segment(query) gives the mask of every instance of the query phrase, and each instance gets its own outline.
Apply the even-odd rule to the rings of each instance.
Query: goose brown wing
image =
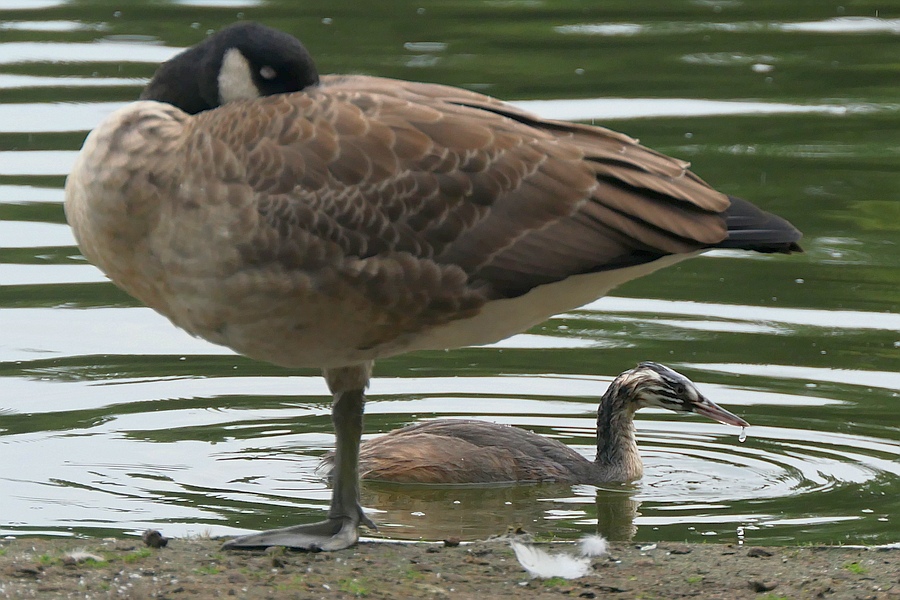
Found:
[[[416,285],[384,286],[391,277],[416,278],[442,303],[450,302],[455,310],[471,310],[485,299],[520,295],[535,286],[577,274],[638,264],[666,254],[693,251],[719,242],[727,236],[722,212],[729,201],[687,171],[684,164],[644,148],[628,137],[604,129],[543,121],[487,97],[453,88],[401,82],[392,95],[382,89],[392,81],[363,77],[344,77],[309,92],[255,100],[249,113],[247,104],[237,103],[197,117],[241,157],[263,223],[258,239],[245,249],[250,260],[282,263],[285,267],[310,269],[325,262],[341,261],[344,275],[370,277],[374,289],[394,289],[415,295]],[[460,97],[440,97],[449,89]]]
[[[576,151],[580,174],[588,171],[593,187],[572,190],[582,195],[577,203],[557,202],[562,195],[554,184],[564,183],[573,170],[570,160],[547,160],[535,175],[521,181],[513,192],[516,202],[527,196],[543,198],[556,205],[561,215],[525,232],[478,271],[478,275],[489,279],[509,296],[524,293],[536,285],[560,280],[572,274],[619,268],[650,261],[664,254],[691,252],[720,243],[728,237],[728,227],[721,214],[729,208],[729,197],[713,189],[688,169],[689,164],[640,145],[635,139],[605,128],[539,118],[533,114],[490,97],[454,87],[363,76],[325,76],[322,83],[327,90],[359,90],[435,107],[458,106],[471,109],[466,116],[475,112],[495,114],[523,125],[515,130],[521,135],[539,138],[538,152],[557,144]],[[464,235],[468,239],[492,236],[492,218]],[[493,218],[503,220],[507,213],[497,210]],[[470,244],[458,244],[467,249]]]
[[[534,114],[492,97],[456,87],[367,76],[330,75],[322,77],[322,86],[330,90],[355,90],[401,98],[412,102],[430,104],[447,103],[495,113],[571,142],[582,151],[585,160],[592,162],[597,176],[616,184],[656,192],[670,198],[679,199],[710,211],[721,212],[729,205],[726,196],[712,188],[689,170],[690,163],[663,154],[639,144],[637,140],[626,135],[603,127],[541,118]]]

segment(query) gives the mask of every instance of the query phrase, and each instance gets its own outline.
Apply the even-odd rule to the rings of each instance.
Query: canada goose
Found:
[[[457,419],[441,419],[410,425],[361,444],[359,473],[362,479],[403,483],[440,484],[502,483],[507,482],[555,482],[598,485],[603,483],[632,481],[643,476],[643,466],[634,435],[633,413],[642,408],[655,407],[680,412],[693,412],[725,424],[748,427],[748,423],[705,397],[688,378],[665,366],[654,362],[644,362],[616,377],[600,399],[596,430],[597,448],[595,461],[591,461],[559,441],[519,428],[479,420]],[[331,467],[332,455],[322,463],[327,468]]]
[[[785,220],[710,188],[681,162],[645,148],[629,137],[599,127],[545,120],[486,96],[453,87],[361,76],[317,76],[312,60],[297,39],[255,23],[242,23],[223,30],[162,65],[137,101],[111,114],[87,137],[66,184],[65,210],[82,253],[120,287],[190,333],[254,358],[289,367],[321,367],[333,398],[336,453],[333,495],[327,520],[236,538],[228,547],[284,546],[334,550],[356,543],[359,523],[374,527],[359,505],[357,466],[365,391],[375,359],[410,351],[492,343],[606,294],[612,287],[715,247],[786,253],[798,250],[799,232]]]

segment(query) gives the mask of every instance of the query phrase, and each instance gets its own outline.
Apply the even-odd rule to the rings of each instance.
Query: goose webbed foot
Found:
[[[372,521],[363,512],[361,507],[357,506],[358,516],[331,517],[322,521],[305,525],[297,525],[246,535],[229,540],[222,545],[222,549],[241,550],[249,550],[255,548],[267,548],[271,546],[282,546],[299,550],[322,551],[342,550],[354,545],[359,539],[359,526],[363,525],[373,530],[377,529]]]
[[[311,551],[333,551],[347,548],[356,544],[359,538],[358,527],[364,525],[373,531],[378,528],[364,513],[361,507],[356,505],[356,514],[332,517],[319,522],[276,529],[238,537],[228,541],[223,545],[223,549],[253,549],[278,546]]]

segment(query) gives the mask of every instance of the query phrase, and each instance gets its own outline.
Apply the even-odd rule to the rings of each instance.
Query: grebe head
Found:
[[[621,375],[617,381],[619,394],[623,393],[631,398],[635,410],[646,407],[662,408],[678,412],[693,412],[724,424],[746,427],[750,425],[743,419],[722,408],[704,396],[689,379],[677,372],[661,364],[653,362],[642,362],[635,368]]]

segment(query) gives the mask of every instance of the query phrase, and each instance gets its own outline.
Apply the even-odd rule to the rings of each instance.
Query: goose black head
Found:
[[[635,409],[650,407],[662,408],[678,412],[693,412],[721,423],[743,427],[750,426],[745,420],[722,408],[704,396],[688,378],[661,364],[653,362],[642,362],[634,369],[623,374],[618,393],[627,395],[635,405]]]
[[[155,100],[171,104],[190,114],[194,114],[211,109],[231,101],[298,91],[317,84],[319,79],[315,64],[305,47],[292,35],[252,22],[239,22],[211,35],[205,40],[177,55],[160,66],[141,95],[142,100]]]

